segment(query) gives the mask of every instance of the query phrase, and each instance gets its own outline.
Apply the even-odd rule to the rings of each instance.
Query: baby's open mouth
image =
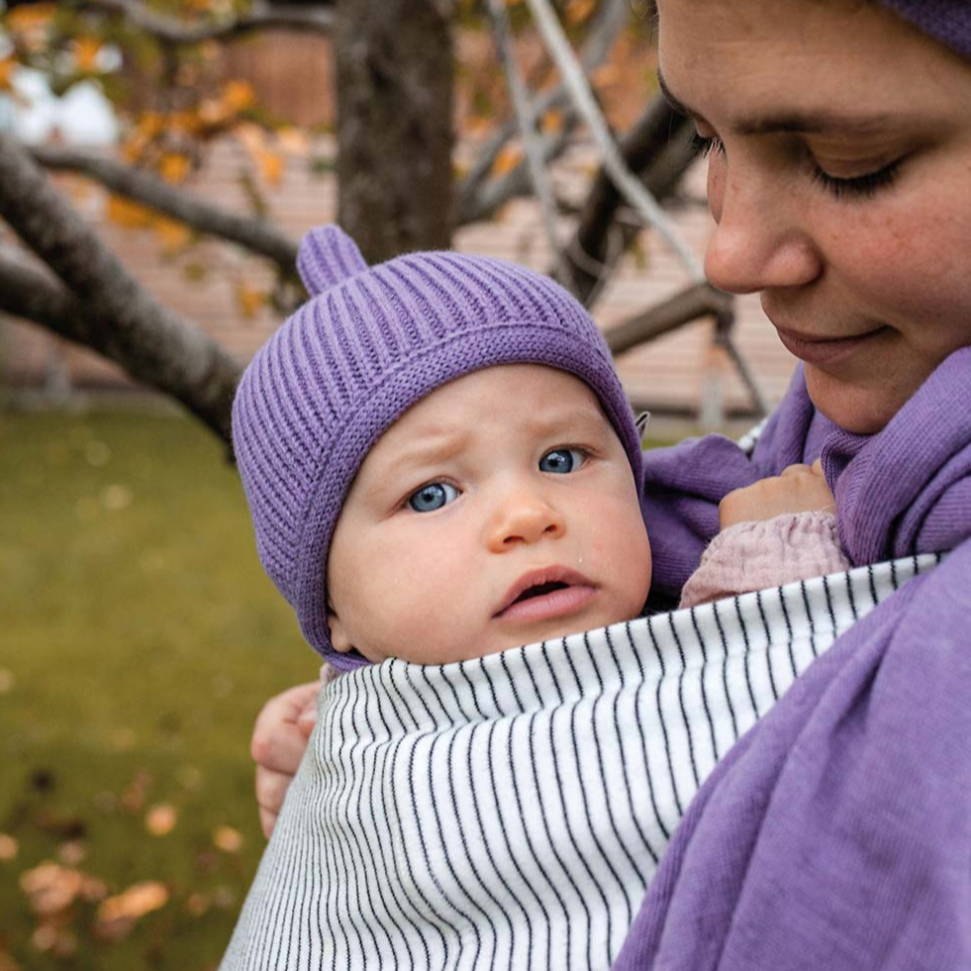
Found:
[[[517,597],[514,603],[518,603],[526,600],[545,595],[554,591],[568,588],[569,584],[557,581],[540,584],[530,587]]]
[[[498,618],[527,622],[574,612],[595,593],[595,586],[587,577],[575,570],[564,566],[554,565],[526,572],[509,588],[494,616]]]

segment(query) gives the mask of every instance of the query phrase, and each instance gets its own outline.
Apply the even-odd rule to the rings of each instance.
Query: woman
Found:
[[[696,797],[667,851],[617,968],[954,968],[971,966],[971,758],[966,755],[971,729],[971,586],[971,273],[971,6],[962,0],[658,0],[660,66],[666,90],[697,122],[699,147],[710,153],[709,202],[717,224],[705,261],[711,282],[732,293],[760,292],[768,318],[803,365],[750,459],[710,439],[650,454],[647,477],[656,588],[675,596],[717,528],[717,504],[727,492],[795,462],[821,459],[836,497],[841,539],[856,565],[914,553],[951,551],[946,560],[861,621],[802,676],[774,710],[730,751]],[[272,702],[257,725],[253,751],[262,764],[259,801],[273,811],[303,743],[295,725],[302,699],[299,690]]]

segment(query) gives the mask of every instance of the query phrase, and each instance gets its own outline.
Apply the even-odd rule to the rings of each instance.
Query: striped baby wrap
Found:
[[[320,717],[221,966],[222,971],[302,969],[607,969],[617,954],[667,842],[700,784],[733,743],[772,707],[799,674],[842,633],[912,577],[933,568],[939,558],[928,555],[894,561],[512,650],[477,660],[442,666],[420,666],[392,660],[344,675],[321,692]]]

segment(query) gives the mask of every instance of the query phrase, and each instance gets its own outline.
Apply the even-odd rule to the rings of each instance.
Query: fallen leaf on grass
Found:
[[[95,933],[99,938],[109,941],[117,941],[127,936],[133,929],[138,919],[165,906],[169,899],[169,893],[165,885],[158,881],[147,881],[133,885],[122,893],[103,900],[98,909],[94,926]]]
[[[17,840],[8,834],[0,833],[0,862],[7,862],[16,858],[19,850],[19,845]],[[2,965],[0,965],[0,971],[2,971]]]
[[[35,930],[31,937],[31,942],[36,949],[42,952],[50,952],[56,957],[62,959],[68,959],[74,956],[78,947],[77,937],[67,928],[56,923],[46,922],[40,924]]]
[[[76,839],[63,843],[58,849],[58,858],[61,863],[69,867],[77,866],[84,858],[86,854],[86,846],[82,840]]]
[[[174,828],[178,820],[178,813],[175,807],[167,803],[160,803],[151,807],[146,815],[145,822],[146,828],[151,835],[159,837],[169,834]]]
[[[237,853],[241,849],[243,842],[242,834],[237,830],[226,825],[217,827],[213,834],[213,844],[219,849],[228,853]]]
[[[49,917],[67,910],[78,898],[89,902],[101,899],[106,892],[103,883],[79,870],[47,861],[21,874],[20,887],[28,897],[29,904],[34,913],[42,917]]]

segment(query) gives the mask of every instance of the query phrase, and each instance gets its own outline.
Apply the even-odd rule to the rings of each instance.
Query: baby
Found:
[[[545,276],[498,260],[447,253],[415,253],[369,269],[352,240],[334,226],[312,231],[301,244],[297,266],[313,298],[280,328],[245,371],[234,406],[234,442],[263,564],[296,612],[308,641],[339,671],[349,672],[323,694],[321,725],[312,739],[222,965],[222,970],[335,967],[607,967],[628,924],[680,806],[677,788],[663,791],[647,770],[664,738],[661,687],[646,691],[641,656],[630,657],[613,705],[597,706],[605,688],[598,662],[619,648],[602,629],[642,614],[651,582],[651,552],[642,509],[640,436],[602,335],[580,304]],[[845,568],[834,534],[830,494],[819,471],[800,466],[726,498],[722,530],[686,589],[684,605]]]
[[[394,657],[425,664],[445,664],[631,619],[643,610],[651,580],[650,547],[642,513],[640,437],[604,339],[583,307],[551,279],[502,261],[450,253],[414,253],[370,269],[351,239],[334,225],[309,232],[299,249],[298,268],[313,298],[290,318],[257,355],[242,379],[234,408],[234,439],[241,477],[251,507],[261,561],[298,616],[308,642],[339,671]],[[741,526],[722,535],[687,590],[685,605],[845,568],[830,519],[809,516],[764,527]],[[728,499],[724,525],[826,508],[833,500],[819,471],[798,467]],[[746,550],[742,560],[732,552],[736,542]]]

